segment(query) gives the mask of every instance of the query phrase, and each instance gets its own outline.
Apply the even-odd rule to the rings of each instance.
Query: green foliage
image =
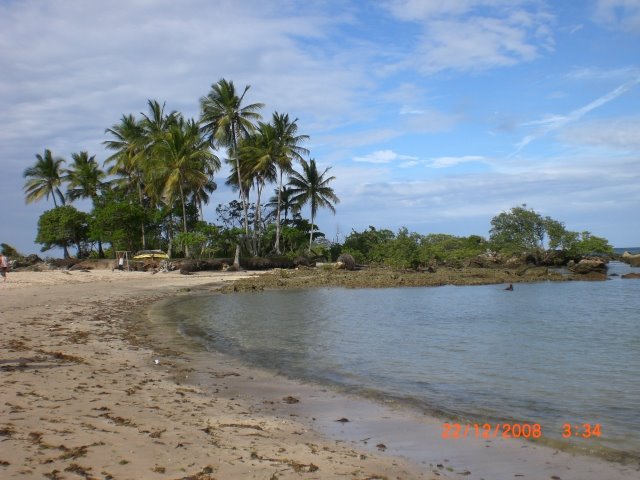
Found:
[[[360,232],[353,231],[346,239],[342,247],[342,252],[351,254],[358,264],[370,264],[385,265],[397,268],[415,268],[428,265],[433,262],[445,263],[453,265],[459,265],[465,260],[484,252],[487,248],[487,243],[485,239],[479,236],[459,237],[443,234],[436,234],[422,235],[410,232],[405,228],[401,228],[396,235],[388,229],[378,230],[371,225],[367,230]]]
[[[13,258],[22,256],[15,248],[5,243],[1,243],[0,246],[0,250],[5,256],[9,257],[13,257]]]
[[[81,212],[70,206],[61,206],[45,212],[40,216],[38,223],[38,233],[35,241],[43,245],[41,251],[45,251],[57,246],[58,247],[65,248],[71,245],[76,245],[79,258],[83,253],[82,246],[88,240],[89,222],[89,218],[88,214]]]
[[[488,247],[488,243],[484,238],[476,235],[472,235],[468,237],[457,237],[452,235],[442,234],[430,234],[422,237],[420,247],[420,262],[424,265],[434,262],[449,264],[457,266],[461,265],[466,259],[472,258],[485,252]]]
[[[352,255],[357,263],[361,264],[374,263],[381,263],[382,257],[381,246],[392,240],[395,236],[391,230],[376,230],[374,226],[369,226],[368,230],[361,232],[356,232],[354,229],[349,236],[347,236],[342,246],[342,253],[348,253]]]
[[[574,258],[576,258],[592,254],[599,254],[612,255],[614,252],[613,248],[605,238],[594,236],[588,230],[575,235],[577,238],[567,251],[568,255]]]
[[[112,198],[102,198],[94,208],[92,217],[90,223],[90,237],[93,239],[102,239],[102,241],[109,243],[117,250],[123,250],[134,251],[138,250],[143,246],[140,242],[139,226],[144,220],[144,209],[138,204],[130,203],[129,201]]]
[[[198,232],[179,232],[174,238],[174,242],[182,248],[184,252],[189,252],[189,257],[194,258],[202,258],[207,242],[207,237],[204,233]]]
[[[525,203],[521,206],[512,208],[509,212],[503,212],[494,217],[491,221],[490,240],[495,245],[498,250],[513,253],[517,253],[542,249],[545,235],[545,219],[539,214],[531,209],[527,209]]]
[[[606,239],[592,235],[587,231],[580,233],[567,230],[562,222],[541,215],[523,205],[522,207],[513,207],[510,212],[503,212],[492,219],[491,242],[496,249],[504,252],[513,254],[532,253],[536,254],[543,250],[543,243],[546,237],[550,249],[564,251],[567,257],[576,259],[589,254],[613,254],[613,249]]]

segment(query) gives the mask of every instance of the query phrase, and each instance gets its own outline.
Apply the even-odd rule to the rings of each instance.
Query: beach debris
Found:
[[[271,458],[262,456],[255,451],[251,453],[250,458],[253,460],[268,461],[273,463],[277,463],[286,465],[293,469],[295,473],[308,472],[314,472],[319,470],[319,467],[312,463],[306,464],[298,462],[294,460],[288,459]]]
[[[283,402],[287,404],[295,404],[300,402],[301,401],[297,398],[292,396],[288,396],[283,398]]]
[[[158,365],[160,364],[160,360],[158,359],[154,359],[154,364]]]
[[[376,445],[376,448],[381,451],[385,451],[387,448],[386,444],[380,443]]]
[[[348,419],[344,417],[340,418],[334,421],[338,422],[345,423],[349,422],[349,419]]]
[[[235,372],[226,372],[224,373],[216,373],[212,375],[215,378],[223,378],[231,376],[237,376],[237,377],[241,376],[241,375]]]

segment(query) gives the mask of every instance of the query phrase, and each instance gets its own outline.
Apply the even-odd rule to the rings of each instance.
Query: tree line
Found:
[[[490,235],[488,239],[478,235],[464,237],[445,234],[430,234],[424,235],[402,228],[396,233],[387,229],[377,229],[371,226],[361,232],[352,231],[340,247],[340,252],[351,254],[358,264],[384,265],[399,268],[415,268],[441,264],[458,267],[465,265],[471,259],[482,255],[499,256],[505,258],[518,257],[528,262],[543,265],[563,265],[572,260],[576,261],[588,255],[611,255],[615,252],[606,239],[593,235],[590,231],[576,232],[567,230],[563,222],[542,215],[523,204],[498,214],[491,219]]]
[[[301,250],[304,236],[308,238],[307,251],[311,251],[315,237],[322,235],[314,224],[319,208],[327,208],[334,212],[339,199],[329,184],[336,178],[328,175],[331,166],[321,171],[303,144],[310,138],[298,132],[297,120],[284,113],[274,112],[268,122],[262,122],[262,103],[245,104],[248,86],[239,94],[232,81],[220,79],[200,101],[200,118],[188,119],[177,111],[165,112],[165,105],[153,100],[148,100],[148,112],[138,117],[130,113],[105,131],[108,137],[103,143],[110,154],[101,167],[95,156],[85,151],[72,154],[70,164],[47,149],[36,155],[36,164],[24,170],[26,203],[52,198],[55,207],[40,216],[36,241],[42,245],[42,252],[54,247],[63,248],[65,258],[69,257],[69,247],[75,246],[78,256],[96,255],[105,258],[105,244],[111,250],[162,249],[179,256],[234,255],[236,265],[241,254],[260,255],[289,253]],[[218,207],[217,212],[222,225],[204,222],[203,209],[217,188],[215,176],[222,166],[217,152],[224,152],[231,171],[225,182],[238,192],[239,200]],[[92,207],[90,213],[80,211],[69,204],[79,199],[90,199]],[[273,197],[264,202],[265,187],[276,184]],[[310,221],[301,217],[301,210],[309,205]]]

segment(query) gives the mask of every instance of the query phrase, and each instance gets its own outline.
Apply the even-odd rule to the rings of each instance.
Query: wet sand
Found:
[[[595,479],[640,478],[639,466],[621,466],[590,457],[572,455],[518,440],[442,440],[442,421],[402,409],[336,393],[323,387],[289,380],[260,369],[250,369],[221,354],[203,351],[175,334],[174,327],[158,322],[157,303],[177,295],[214,292],[221,284],[252,273],[203,273],[187,276],[171,273],[114,272],[93,270],[89,272],[10,272],[9,281],[0,287],[0,327],[2,351],[0,362],[0,478],[198,479],[222,478],[342,478],[365,479],[385,478],[554,479]]]

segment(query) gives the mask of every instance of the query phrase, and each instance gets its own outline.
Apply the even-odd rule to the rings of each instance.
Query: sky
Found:
[[[41,246],[34,243],[39,215],[53,207],[52,199],[25,204],[23,172],[47,149],[69,161],[73,152],[87,151],[101,163],[110,155],[104,148],[105,132],[125,115],[146,112],[148,99],[157,100],[188,118],[199,117],[199,101],[221,77],[233,81],[238,89],[251,85],[245,101],[265,103],[262,116],[267,121],[275,110],[298,119],[299,132],[311,137],[305,145],[322,170],[328,167],[339,202],[336,215],[321,210],[317,223],[328,238],[341,240],[353,230],[361,231],[370,225],[397,231],[401,226],[422,234],[489,235],[491,217],[521,204],[564,223],[570,231],[588,231],[608,239],[616,247],[640,246],[640,0],[371,0],[180,0],[0,0],[0,240],[25,253],[39,253]],[[205,220],[215,223],[215,207],[238,196],[223,184],[228,172],[225,166],[216,176],[218,187],[205,211]]]

